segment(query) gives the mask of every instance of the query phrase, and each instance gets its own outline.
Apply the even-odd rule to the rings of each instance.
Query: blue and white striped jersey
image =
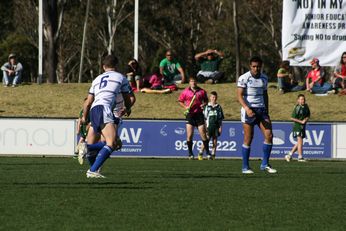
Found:
[[[128,81],[126,77],[120,73],[113,71],[109,71],[99,75],[92,83],[92,85],[88,93],[94,95],[94,101],[91,108],[98,105],[102,105],[109,108],[113,110],[116,105],[116,99],[118,94],[125,93],[131,93],[131,88]]]
[[[238,80],[237,87],[240,88],[244,88],[244,99],[247,105],[251,108],[260,108],[265,107],[264,97],[264,93],[267,89],[268,82],[268,78],[265,74],[261,73],[261,74],[258,78],[253,77],[250,71],[248,71],[239,77]]]

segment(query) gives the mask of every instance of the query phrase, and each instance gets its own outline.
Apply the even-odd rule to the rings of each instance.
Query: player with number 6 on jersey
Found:
[[[135,96],[129,92],[129,83],[126,77],[122,74],[116,71],[116,66],[118,62],[117,58],[113,55],[108,55],[103,59],[102,66],[104,73],[98,76],[92,83],[92,85],[89,90],[88,96],[83,106],[84,113],[82,118],[82,122],[87,120],[88,112],[90,113],[91,128],[92,127],[96,136],[102,135],[105,139],[106,143],[100,150],[94,162],[85,175],[89,178],[104,178],[104,176],[99,173],[99,170],[114,150],[116,146],[117,136],[117,131],[119,122],[119,118],[115,118],[113,112],[116,102],[117,95],[122,94],[124,99],[125,109],[119,113],[123,114],[130,113],[132,107],[135,102]]]

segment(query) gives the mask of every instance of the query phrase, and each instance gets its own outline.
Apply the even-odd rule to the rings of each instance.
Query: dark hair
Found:
[[[217,92],[216,91],[212,91],[211,93],[210,91],[210,94],[216,96],[217,98]]]
[[[340,64],[344,64],[342,56],[343,57],[345,54],[346,56],[346,51],[342,53],[340,61]]]
[[[305,95],[303,94],[299,94],[297,98],[298,99],[301,97],[305,98]]]
[[[250,62],[250,64],[254,62],[261,64],[263,63],[263,62],[261,58],[257,56],[253,56],[250,60],[249,64]]]
[[[128,63],[129,67],[130,65],[130,63],[136,64],[138,67],[138,61],[135,59],[131,59]]]
[[[103,65],[109,68],[115,68],[118,63],[118,61],[117,57],[111,54],[112,55],[109,55],[105,56],[102,62]]]
[[[283,61],[282,62],[280,66],[282,68],[284,68],[288,66],[289,68],[290,62],[289,60],[285,60]]]

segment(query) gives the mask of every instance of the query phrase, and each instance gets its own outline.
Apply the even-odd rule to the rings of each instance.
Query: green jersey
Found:
[[[224,116],[222,108],[219,104],[214,105],[214,106],[209,103],[207,103],[209,104],[205,107],[203,112],[204,114],[205,120],[206,118],[207,127],[212,126],[220,127],[224,118]]]
[[[219,70],[219,66],[222,60],[220,57],[218,57],[211,60],[206,59],[208,58],[204,58],[199,61],[199,63],[201,67],[201,71],[207,71],[214,72]]]
[[[171,61],[170,61],[166,58],[160,62],[160,67],[163,67],[163,73],[165,77],[166,75],[169,79],[173,79],[177,74],[179,74],[178,68],[182,67],[181,66],[179,62],[175,59],[174,59]]]
[[[208,136],[211,137],[217,137],[220,135],[219,130],[222,124],[222,119],[223,121],[224,117],[223,111],[221,106],[217,104],[215,105],[211,105],[211,103],[208,103],[208,104],[204,109],[203,113],[206,120],[207,132]]]
[[[310,112],[309,108],[307,104],[301,105],[297,104],[296,106],[295,104],[291,117],[296,119],[303,120],[307,117],[310,117]],[[305,130],[305,124],[301,124],[296,122],[294,122],[293,127],[293,132],[300,132],[304,130]]]

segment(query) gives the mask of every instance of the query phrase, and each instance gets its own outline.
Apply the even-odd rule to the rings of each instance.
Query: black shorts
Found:
[[[189,124],[196,127],[206,124],[205,123],[204,117],[203,113],[200,113],[196,114],[188,114],[186,117],[186,124]]]
[[[209,138],[216,137],[220,136],[219,129],[221,127],[215,124],[210,124],[207,129],[207,133]]]
[[[294,139],[295,138],[300,137],[304,139],[306,136],[306,134],[305,129],[303,129],[299,131],[294,131],[292,132],[293,134]]]

